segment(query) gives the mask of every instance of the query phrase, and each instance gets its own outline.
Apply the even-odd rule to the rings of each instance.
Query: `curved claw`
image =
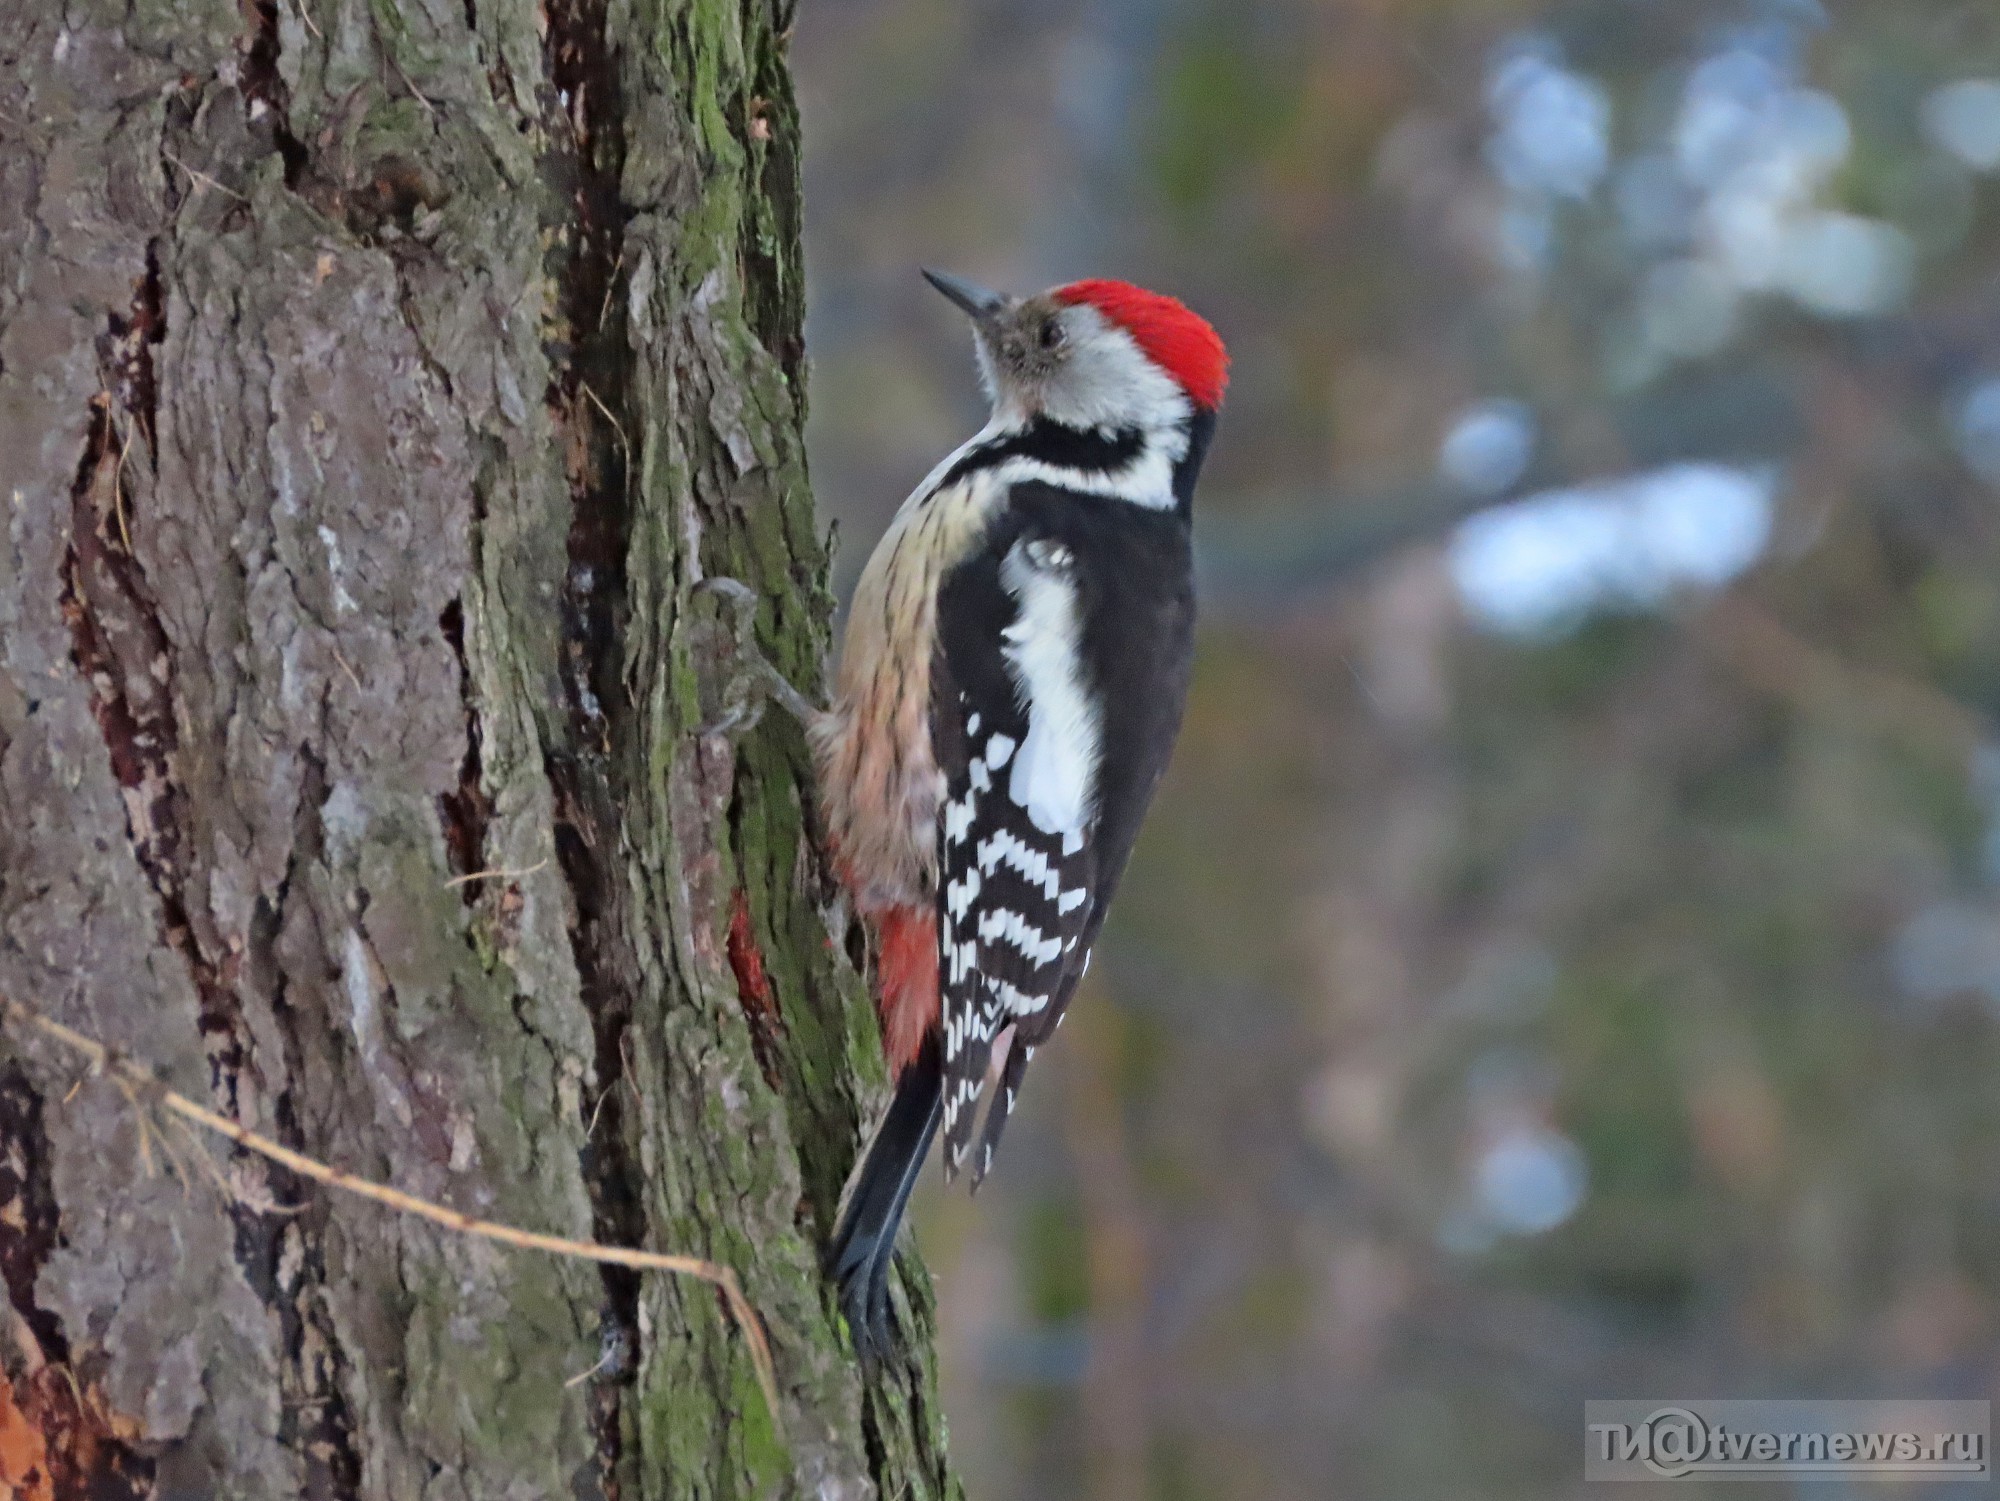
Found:
[[[893,1311],[890,1288],[894,1259],[893,1247],[878,1245],[831,1269],[838,1288],[838,1303],[849,1326],[851,1341],[858,1356],[867,1364],[879,1364],[890,1359],[899,1349],[899,1332]]]
[[[740,638],[748,634],[754,626],[755,612],[759,597],[755,591],[741,581],[729,576],[717,575],[703,578],[692,586],[691,593],[713,595],[725,602],[733,614],[736,633]]]
[[[775,701],[804,726],[810,727],[823,712],[769,662],[755,642],[755,619],[761,596],[742,581],[726,576],[712,576],[698,581],[690,592],[715,596],[729,611],[736,655],[735,669],[724,695],[725,710],[719,718],[700,727],[697,733],[741,736],[758,724],[768,703]]]
[[[848,1258],[829,1269],[838,1287],[838,1303],[849,1327],[851,1341],[858,1356],[866,1363],[880,1362],[894,1348],[894,1331],[888,1316],[885,1263],[891,1258],[881,1255],[879,1246],[861,1248],[850,1248]]]
[[[884,1357],[895,1348],[896,1330],[890,1303],[890,1276],[894,1261],[893,1248],[888,1248],[878,1261],[870,1283],[868,1317],[874,1342]]]

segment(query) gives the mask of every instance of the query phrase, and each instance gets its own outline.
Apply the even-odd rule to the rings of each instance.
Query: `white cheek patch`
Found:
[[[1065,855],[1080,851],[1093,814],[1102,727],[1083,680],[1076,587],[1068,571],[1066,552],[1059,559],[1046,544],[1015,544],[1001,564],[1002,583],[1018,603],[1017,619],[1005,630],[1003,652],[1028,714],[1027,736],[1013,753],[1007,793],[1042,833],[1062,835]],[[1039,547],[1045,555],[1040,561],[1030,554]]]
[[[1147,436],[1146,448],[1130,467],[1114,476],[1105,476],[1103,489],[1092,483],[1077,486],[1073,471],[1065,471],[1064,484],[1154,507],[1172,507],[1171,467],[1187,454],[1186,424],[1193,412],[1189,397],[1177,381],[1145,354],[1128,331],[1106,320],[1098,309],[1078,304],[1063,315],[1071,336],[1068,356],[1059,370],[1039,389],[1037,407],[1049,418],[1077,429],[1110,431],[1136,428]]]

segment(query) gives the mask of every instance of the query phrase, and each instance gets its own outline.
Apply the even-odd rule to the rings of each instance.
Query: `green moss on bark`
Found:
[[[70,151],[92,204],[9,231],[39,324],[0,324],[6,483],[28,497],[0,673],[66,693],[9,753],[10,798],[68,797],[78,842],[16,923],[67,932],[92,913],[75,1016],[190,1080],[227,1077],[216,1098],[299,1146],[479,1215],[577,1235],[612,1234],[729,1263],[768,1322],[784,1398],[782,1431],[763,1406],[743,1338],[706,1284],[660,1277],[631,1288],[588,1267],[503,1253],[365,1208],[247,1219],[194,1330],[207,1405],[153,1445],[216,1494],[409,1495],[447,1474],[470,1495],[932,1497],[957,1494],[942,1457],[922,1274],[915,1275],[911,1368],[865,1387],[817,1266],[861,1120],[883,1088],[879,1043],[811,828],[810,762],[800,729],[775,712],[738,744],[695,733],[730,669],[698,580],[728,574],[757,589],[760,647],[807,688],[828,653],[829,570],[803,463],[797,112],[783,64],[788,5],[717,0],[277,0],[275,6],[31,1],[19,116],[49,123],[27,152]],[[104,337],[152,266],[161,285],[157,446],[131,477],[132,564],[159,616],[180,742],[161,774],[177,800],[172,870],[135,847],[109,754],[77,767],[69,749],[101,738],[60,602],[65,525]],[[81,1332],[140,1302],[188,1297],[172,1268],[108,1288],[89,1265],[151,1265],[86,1208],[133,1191],[82,1108],[49,1125],[74,1246],[48,1279]],[[105,1355],[124,1389],[145,1389],[147,1346]],[[41,985],[0,954],[0,988]],[[203,1048],[227,1035],[230,1063],[204,1069]]]

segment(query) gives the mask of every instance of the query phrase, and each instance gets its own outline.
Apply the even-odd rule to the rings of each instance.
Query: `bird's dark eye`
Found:
[[[1040,333],[1040,344],[1044,351],[1053,352],[1062,348],[1066,341],[1066,333],[1060,321],[1052,319],[1042,325]]]

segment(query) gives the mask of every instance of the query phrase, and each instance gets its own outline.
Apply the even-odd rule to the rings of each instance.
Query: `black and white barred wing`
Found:
[[[1079,601],[1070,551],[1051,539],[1018,538],[958,566],[944,588],[939,621],[940,670],[933,690],[933,743],[947,782],[940,817],[939,939],[944,1068],[943,1095],[947,1174],[965,1165],[994,1044],[1010,1026],[1015,1036],[972,1163],[975,1184],[989,1165],[1033,1047],[1051,1032],[1088,957],[1085,942],[1096,900],[1097,857],[1093,846],[1096,727],[1078,661]]]

